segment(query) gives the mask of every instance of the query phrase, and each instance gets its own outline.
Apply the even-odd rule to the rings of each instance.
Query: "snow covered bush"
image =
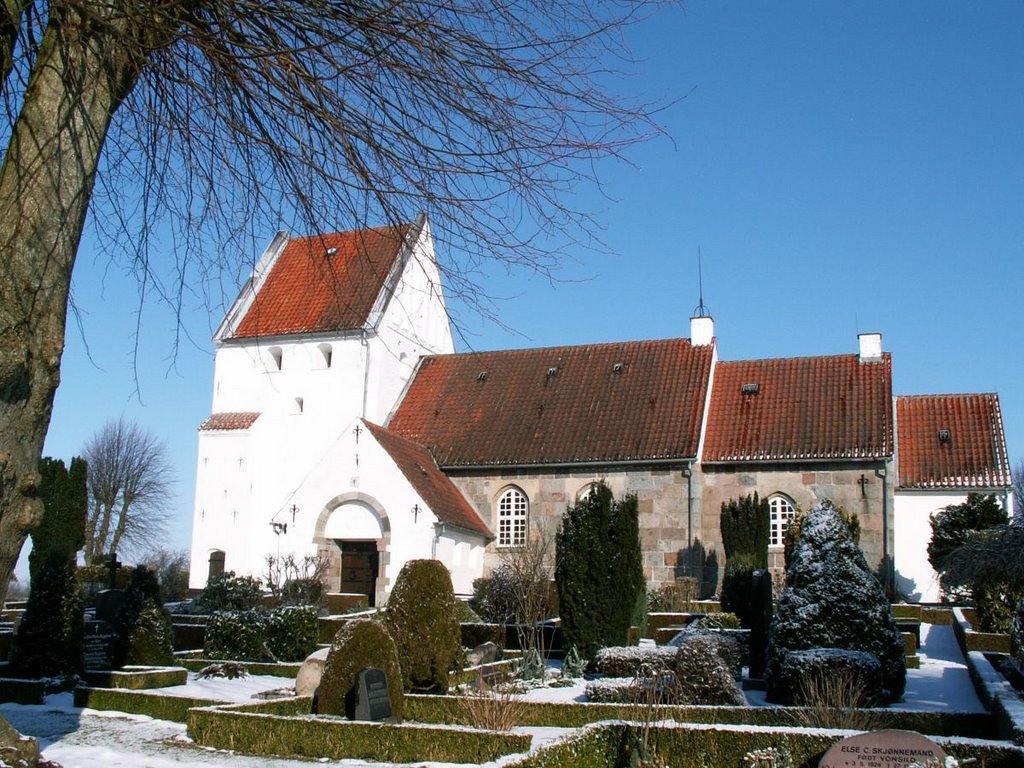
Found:
[[[236,576],[232,570],[210,577],[197,602],[201,610],[210,613],[218,611],[245,611],[255,608],[260,604],[262,596],[261,584],[259,580],[248,576]]]
[[[311,606],[214,613],[208,620],[204,643],[204,653],[207,658],[252,661],[300,661],[316,649],[318,642],[318,626],[317,609]]]
[[[787,703],[802,706],[826,706],[834,708],[871,707],[880,704],[883,689],[881,667],[876,656],[866,652],[824,648],[788,652],[781,666],[779,684]]]
[[[783,686],[782,669],[787,653],[814,648],[830,648],[865,651],[877,657],[881,666],[882,682],[881,701],[894,702],[901,698],[905,684],[905,657],[903,644],[888,601],[880,585],[870,570],[839,511],[828,499],[813,508],[802,523],[802,536],[794,551],[785,588],[770,628],[766,679],[768,700],[779,704],[786,700],[787,692]]]
[[[706,705],[746,705],[746,700],[730,669],[719,654],[717,639],[708,635],[696,635],[685,642],[677,649],[673,667],[675,678],[672,703]]]
[[[702,646],[711,649],[723,662],[737,681],[741,678],[744,660],[749,657],[749,639],[747,630],[726,631],[697,628],[685,630],[671,640],[670,645],[677,648],[700,637]]]
[[[589,681],[585,687],[585,693],[588,701],[600,703],[629,703],[637,700],[641,687],[641,683],[633,677],[622,677],[618,678],[608,678]]]
[[[355,703],[353,692],[360,670],[369,667],[378,668],[384,671],[388,687],[392,716],[401,720],[404,700],[403,688],[401,684],[402,676],[396,644],[384,626],[375,621],[358,620],[348,622],[336,633],[327,656],[320,682],[316,713],[353,716]]]
[[[669,646],[617,646],[600,649],[594,657],[594,666],[599,673],[609,678],[622,678],[635,676],[644,664],[656,667],[670,667],[676,655],[676,648]]]
[[[124,597],[124,601],[116,623],[117,639],[114,650],[114,665],[129,664],[159,666],[173,664],[173,629],[170,615],[164,606],[161,589],[156,572],[144,566],[139,566],[132,572]]]
[[[388,601],[383,621],[397,648],[402,671],[405,689],[423,692],[448,692],[448,673],[462,652],[457,607],[449,572],[441,562],[436,560],[410,560],[401,569]]]

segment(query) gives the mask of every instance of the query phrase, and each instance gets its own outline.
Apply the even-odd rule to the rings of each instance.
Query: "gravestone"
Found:
[[[903,768],[915,762],[920,763],[933,758],[940,766],[947,756],[944,750],[931,740],[917,732],[900,730],[882,730],[859,734],[835,743],[825,754],[819,764],[819,768]]]
[[[97,595],[96,602],[95,615],[97,620],[112,624],[116,623],[124,604],[124,591],[117,589],[107,589],[100,591]]]
[[[103,670],[109,670],[113,668],[114,654],[114,647],[116,636],[112,625],[105,621],[86,621],[82,644],[83,666],[86,671]]]
[[[355,689],[355,701],[353,719],[357,720],[380,721],[386,720],[392,717],[390,698],[385,671],[379,668],[365,668],[358,673]]]
[[[768,569],[758,569],[753,572],[751,584],[750,649],[748,676],[753,679],[763,679],[767,660],[768,634],[773,612],[772,578]]]

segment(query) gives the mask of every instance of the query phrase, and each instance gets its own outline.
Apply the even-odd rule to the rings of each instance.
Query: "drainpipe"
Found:
[[[688,549],[693,547],[693,520],[692,485],[692,471],[689,464],[682,470],[682,476],[686,478],[687,482],[687,517],[688,525],[687,529],[688,535]]]
[[[883,497],[882,501],[883,521],[883,587],[888,595],[892,597],[891,591],[893,580],[894,562],[892,562],[889,548],[888,491],[888,482],[887,471],[884,467],[875,471],[876,476],[882,480]]]
[[[368,388],[370,373],[370,348],[368,343],[366,330],[364,328],[361,333],[361,343],[363,347],[364,361],[364,385],[362,403],[362,419],[367,417]]]

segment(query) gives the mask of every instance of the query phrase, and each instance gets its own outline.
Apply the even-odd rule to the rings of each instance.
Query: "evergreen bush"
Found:
[[[801,537],[802,527],[807,513],[798,510],[795,516],[787,525],[784,537],[784,556],[785,570],[789,569],[795,548]],[[846,525],[855,544],[859,545],[861,533],[861,527],[858,514],[847,511],[842,505],[834,504],[835,508]]]
[[[263,611],[254,609],[246,611],[231,611],[217,612],[210,615],[206,628],[204,642],[204,657],[211,659],[221,659],[245,661],[261,661],[270,660],[270,655],[265,646],[265,635]]]
[[[788,653],[780,666],[778,686],[780,703],[801,706],[819,706],[826,704],[836,707],[874,707],[882,704],[884,687],[881,666],[877,657],[868,652],[823,648],[812,648]],[[821,701],[825,691],[845,693],[848,701]]]
[[[376,621],[350,621],[340,629],[333,639],[322,674],[317,701],[317,713],[344,716],[352,710],[351,692],[356,684],[359,672],[367,666],[384,670],[388,686],[392,715],[398,719],[402,717],[404,700],[401,669],[396,644],[384,626]]]
[[[284,584],[281,591],[281,601],[284,606],[310,606],[319,607],[323,601],[326,594],[326,587],[321,579],[314,577],[301,577],[287,580]]]
[[[84,630],[83,609],[73,560],[61,551],[53,550],[37,564],[25,612],[14,638],[10,660],[12,668],[20,675],[28,677],[59,677],[82,672],[82,639]]]
[[[386,607],[383,623],[396,644],[403,677],[403,684],[406,690],[448,692],[448,672],[462,655],[457,603],[448,569],[437,560],[411,560],[404,565],[397,578]]]
[[[905,687],[905,662],[904,647],[889,603],[881,586],[871,572],[838,509],[827,499],[814,507],[803,521],[801,538],[793,553],[793,560],[787,573],[786,588],[780,600],[770,628],[766,680],[769,701],[781,702],[787,694],[782,686],[781,671],[786,655],[792,651],[820,648],[863,651],[876,655],[881,665],[884,688],[882,697],[885,702],[899,701]]]
[[[723,658],[725,646],[720,643],[720,639],[710,635],[695,635],[679,646],[673,663],[674,680],[671,703],[678,704],[713,705],[730,705],[741,706],[746,704],[746,700],[728,664]]]
[[[301,606],[287,606],[266,612],[264,629],[267,650],[279,661],[287,662],[303,660],[317,648],[319,635],[318,610],[311,604]]]
[[[606,483],[595,483],[591,495],[566,509],[556,540],[556,565],[555,574],[565,646],[575,646],[583,658],[593,659],[598,649],[605,646],[622,646],[627,643],[629,628],[646,603],[645,584],[639,535],[637,496],[629,495],[617,502]]]
[[[72,459],[69,469],[62,460],[45,457],[40,462],[39,470],[40,474],[39,497],[44,510],[41,522],[30,534],[32,541],[32,550],[29,555],[29,567],[30,577],[34,576],[39,566],[53,551],[73,559],[84,544],[87,507],[88,503],[86,462],[78,456]]]
[[[210,577],[198,600],[200,609],[209,613],[220,611],[246,611],[256,608],[261,604],[262,592],[259,580],[249,576],[236,576],[233,571],[227,571],[221,574]]]
[[[767,558],[770,532],[770,511],[768,499],[760,499],[756,492],[741,499],[732,499],[722,503],[720,524],[726,561],[721,593],[721,605],[723,610],[737,615],[742,626],[749,627],[752,614],[751,591],[754,570],[768,568]]]
[[[167,665],[173,663],[173,630],[170,616],[164,607],[158,578],[155,572],[144,566],[139,566],[132,571],[130,580],[124,594],[124,602],[115,627],[117,639],[114,648],[115,668],[127,664],[150,665]]]

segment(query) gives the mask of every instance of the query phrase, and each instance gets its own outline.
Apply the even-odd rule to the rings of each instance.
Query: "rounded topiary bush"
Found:
[[[216,612],[208,618],[204,639],[204,657],[211,659],[222,659],[248,661],[272,661],[273,659],[266,646],[264,612],[257,610]]]
[[[676,654],[676,648],[668,646],[616,646],[599,649],[594,659],[594,667],[598,673],[610,678],[632,677],[640,673],[644,667],[661,668],[671,667]]]
[[[144,566],[138,566],[132,573],[124,597],[124,602],[117,621],[117,641],[114,654],[116,663],[144,665],[167,665],[173,663],[173,628],[170,616],[163,604],[161,588],[156,573]]]
[[[703,630],[699,628],[693,628],[682,632],[670,641],[670,645],[677,648],[693,641],[697,638],[701,638],[702,647],[709,649],[717,655],[731,672],[734,678],[738,680],[741,678],[742,668],[749,658],[749,644],[746,630],[725,631],[721,630]]]
[[[210,613],[221,611],[248,611],[261,605],[262,595],[260,580],[247,576],[236,576],[232,570],[210,577],[197,602],[201,610]]]
[[[865,651],[877,657],[881,666],[884,702],[899,701],[905,688],[905,651],[890,605],[880,584],[870,571],[864,558],[839,510],[826,499],[813,508],[802,523],[802,536],[794,551],[785,589],[771,624],[766,672],[767,698],[773,702],[783,702],[786,694],[781,685],[782,664],[789,652],[812,648],[830,648]]]
[[[317,648],[319,636],[318,611],[315,606],[289,606],[267,611],[264,615],[264,628],[267,649],[276,660],[286,662],[299,661],[305,658]]]
[[[710,635],[695,635],[684,642],[677,650],[673,668],[675,678],[672,703],[702,705],[746,705],[746,700],[729,667],[720,654],[718,639]]]
[[[405,690],[448,692],[448,673],[461,654],[461,645],[457,603],[448,569],[437,560],[413,560],[406,563],[399,574],[387,604],[383,623],[397,646]]]
[[[393,718],[401,719],[404,699],[403,695],[402,676],[396,644],[386,629],[376,621],[361,620],[348,622],[336,633],[328,653],[320,683],[317,701],[317,713],[350,716],[354,709],[353,691],[360,671],[366,667],[383,668],[387,681]]]
[[[883,693],[882,670],[879,661],[874,655],[863,651],[853,651],[828,648],[814,648],[788,653],[780,666],[778,686],[783,703],[801,706],[841,708],[878,706],[881,702]]]

